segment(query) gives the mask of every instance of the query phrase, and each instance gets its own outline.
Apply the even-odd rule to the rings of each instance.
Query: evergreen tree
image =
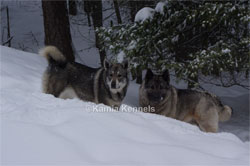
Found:
[[[171,69],[175,71],[177,78],[198,82],[198,77],[201,72],[204,76],[211,75],[220,76],[223,72],[227,72],[231,74],[242,72],[248,72],[249,66],[249,45],[248,26],[249,20],[248,5],[248,1],[221,2],[203,1],[172,1],[170,0],[165,3],[163,10],[159,10],[158,5],[152,18],[132,24],[117,26],[109,28],[102,28],[98,30],[101,38],[105,44],[104,49],[108,49],[116,55],[123,50],[132,65],[131,70],[142,70],[147,68],[151,68],[157,71],[162,72],[167,69]]]

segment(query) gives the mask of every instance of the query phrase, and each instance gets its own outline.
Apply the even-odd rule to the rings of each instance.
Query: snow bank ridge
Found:
[[[135,22],[138,22],[142,21],[142,22],[149,19],[149,20],[152,19],[156,11],[157,12],[158,12],[162,14],[164,13],[164,8],[167,4],[167,1],[163,2],[156,3],[158,4],[156,6],[155,9],[149,7],[145,7],[139,10],[137,13],[135,17]]]

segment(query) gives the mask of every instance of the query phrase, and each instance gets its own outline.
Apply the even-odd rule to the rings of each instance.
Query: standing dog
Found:
[[[169,75],[167,71],[162,75],[154,75],[151,70],[148,70],[146,74],[145,79],[142,84],[139,91],[139,102],[142,107],[146,107],[150,106],[156,108],[154,113],[177,119],[186,122],[198,125],[201,130],[208,132],[218,132],[218,125],[219,121],[226,121],[230,119],[232,113],[232,109],[228,106],[222,104],[218,97],[207,92],[203,92],[191,90],[186,90],[178,89],[174,87],[169,85]]]
[[[129,81],[128,78],[128,62],[112,64],[108,63],[105,59],[104,68],[99,68],[97,69],[88,67],[84,65],[74,62],[68,62],[65,57],[56,47],[52,46],[48,46],[40,51],[40,55],[44,56],[48,61],[48,66],[43,76],[43,89],[44,93],[51,94],[55,96],[63,99],[76,97],[82,100],[87,101],[98,103],[102,103],[109,106],[119,108],[126,94]]]

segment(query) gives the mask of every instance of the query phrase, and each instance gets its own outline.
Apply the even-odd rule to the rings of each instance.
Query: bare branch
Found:
[[[5,45],[9,43],[9,41],[10,43],[13,38],[13,36],[11,36],[7,41],[2,43],[2,45]]]

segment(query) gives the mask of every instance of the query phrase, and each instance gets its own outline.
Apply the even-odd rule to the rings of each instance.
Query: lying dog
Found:
[[[65,57],[56,47],[52,46],[48,46],[40,51],[40,55],[44,56],[48,61],[48,66],[43,76],[43,89],[44,93],[51,94],[55,96],[63,99],[76,97],[80,99],[85,101],[89,101],[97,103],[102,103],[109,106],[119,108],[126,94],[129,82],[128,75],[128,62],[111,64],[105,60],[104,64],[104,68],[91,68],[87,66],[74,62],[68,62]]]
[[[156,108],[154,113],[177,119],[186,122],[198,125],[201,130],[208,132],[218,132],[218,125],[219,121],[226,121],[230,119],[232,113],[232,109],[228,106],[222,104],[218,97],[207,92],[203,92],[191,90],[186,90],[178,89],[170,85],[169,84],[169,75],[167,71],[162,75],[156,75],[149,69],[146,74],[145,79],[142,84],[139,91],[139,103],[142,107],[146,107],[150,106]]]

